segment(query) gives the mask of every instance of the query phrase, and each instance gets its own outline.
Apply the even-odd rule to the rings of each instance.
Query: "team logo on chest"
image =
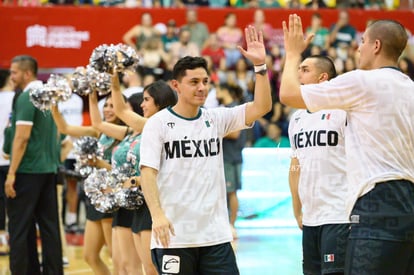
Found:
[[[219,155],[220,151],[220,140],[218,137],[214,138],[199,140],[194,140],[188,139],[186,135],[183,139],[170,141],[164,143],[164,147],[166,154],[166,159],[183,158],[190,158],[203,157],[214,156]]]

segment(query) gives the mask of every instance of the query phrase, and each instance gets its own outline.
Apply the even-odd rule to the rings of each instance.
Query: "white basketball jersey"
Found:
[[[232,241],[227,208],[222,149],[222,138],[229,132],[245,128],[245,104],[232,108],[221,108],[207,109],[201,108],[198,116],[192,119],[186,119],[173,112],[170,108],[162,110],[151,117],[146,123],[142,134],[140,156],[141,154],[140,166],[146,166],[158,170],[157,182],[161,206],[167,217],[173,224],[176,235],[171,237],[170,248],[178,248],[208,246]],[[152,239],[151,248],[161,247]]]
[[[350,185],[350,195],[347,209],[350,213],[357,199],[373,189],[376,183],[391,180],[405,179],[414,182],[414,82],[406,75],[394,68],[387,67],[373,70],[357,70],[346,73],[326,82],[316,85],[303,85],[301,89],[302,95],[308,109],[312,111],[317,111],[323,109],[341,109],[347,112],[346,142],[347,168],[347,174]]]
[[[344,130],[346,123],[346,112],[339,110],[327,110],[311,113],[306,110],[298,110],[292,115],[289,126],[289,136],[292,149],[295,150],[300,163],[299,194],[302,205],[303,216],[302,219],[303,224],[309,226],[317,226],[325,224],[332,224],[345,223],[349,222],[346,211],[346,201],[348,185],[346,179],[346,163],[344,134]]]

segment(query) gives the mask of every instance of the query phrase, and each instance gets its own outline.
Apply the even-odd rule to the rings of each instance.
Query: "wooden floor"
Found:
[[[242,275],[254,275],[258,274],[265,275],[296,275],[301,274],[301,234],[299,230],[295,228],[261,228],[257,229],[245,228],[238,228],[239,238],[233,244],[235,250],[239,268]],[[82,236],[76,236],[72,235],[67,237],[68,243],[68,249],[69,267],[65,269],[65,274],[89,275],[93,274],[91,270],[82,258]],[[10,274],[8,267],[8,256],[0,256],[0,275],[6,275]],[[102,250],[102,256],[108,266],[112,267],[111,261],[106,250]]]

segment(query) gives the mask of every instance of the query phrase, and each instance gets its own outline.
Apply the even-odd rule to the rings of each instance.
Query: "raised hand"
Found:
[[[310,34],[305,40],[304,37],[301,19],[298,15],[292,13],[289,17],[289,21],[288,28],[285,21],[282,23],[284,35],[284,45],[287,56],[291,54],[296,55],[300,55],[309,45],[315,34]]]
[[[241,52],[243,56],[250,60],[254,65],[261,65],[265,63],[266,52],[263,38],[263,34],[262,31],[257,31],[254,26],[249,26],[245,28],[245,38],[246,40],[247,50],[244,49],[240,46],[238,46],[239,51]]]

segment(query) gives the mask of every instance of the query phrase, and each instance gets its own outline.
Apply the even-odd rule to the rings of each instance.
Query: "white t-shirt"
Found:
[[[368,71],[356,70],[343,74],[332,80],[318,84],[305,85],[301,86],[302,95],[308,110],[313,112],[323,109],[342,109],[347,112],[346,143],[347,167],[347,174],[350,185],[350,193],[347,209],[349,214],[357,199],[374,188],[376,183],[396,179],[405,179],[414,182],[414,83],[408,76],[393,68],[382,68]]]
[[[4,140],[4,130],[8,125],[12,108],[12,103],[15,93],[11,91],[1,91],[0,94],[0,149],[3,148]],[[9,160],[4,159],[3,154],[0,154],[0,166],[6,166],[10,164]]]
[[[83,101],[81,97],[79,95],[72,93],[71,97],[68,100],[59,102],[58,104],[59,112],[61,113],[67,124],[71,125],[80,126],[83,124]],[[67,159],[75,159],[75,156],[72,149],[72,151],[68,154]],[[74,137],[72,140],[75,141]]]
[[[161,206],[167,217],[173,224],[176,235],[171,237],[170,248],[198,247],[215,245],[232,241],[232,236],[228,216],[222,152],[222,138],[229,132],[246,128],[245,123],[245,104],[232,108],[221,108],[207,109],[201,108],[198,117],[191,119],[186,119],[173,112],[170,108],[162,110],[151,117],[146,123],[142,134],[140,156],[140,166],[146,166],[158,170],[157,182]],[[151,248],[162,248],[152,239]]]
[[[303,215],[302,220],[303,224],[307,226],[317,226],[327,224],[349,223],[349,217],[346,212],[346,201],[348,186],[346,179],[346,163],[344,134],[346,122],[346,112],[339,110],[325,110],[312,113],[305,110],[298,110],[292,115],[289,126],[289,137],[292,149],[296,152],[300,165],[299,194],[302,205],[302,211]]]

